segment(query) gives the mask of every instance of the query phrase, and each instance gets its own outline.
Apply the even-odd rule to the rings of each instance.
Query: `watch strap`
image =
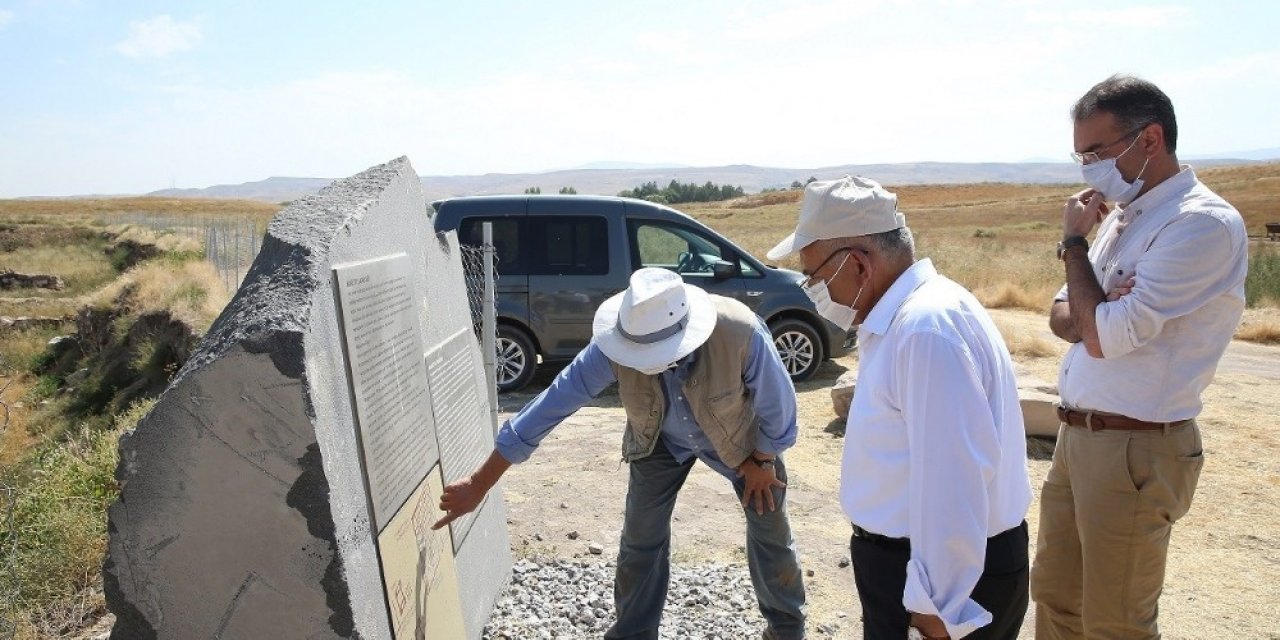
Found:
[[[1063,240],[1063,245],[1066,250],[1075,246],[1083,246],[1086,250],[1089,248],[1089,244],[1085,236],[1076,235],[1068,237]]]
[[[1083,247],[1087,252],[1089,248],[1089,244],[1085,236],[1069,236],[1060,242],[1057,247],[1058,259],[1064,259],[1067,250],[1077,246]]]

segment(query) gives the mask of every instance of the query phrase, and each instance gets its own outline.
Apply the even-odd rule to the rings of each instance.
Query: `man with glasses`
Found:
[[[1053,461],[1042,490],[1039,534],[1031,588],[1036,603],[1037,638],[1158,638],[1157,611],[1172,524],[1188,511],[1204,460],[1196,418],[1201,409],[1200,397],[1243,314],[1248,239],[1239,212],[1197,180],[1190,166],[1180,165],[1175,154],[1177,130],[1171,101],[1155,84],[1130,76],[1114,76],[1092,87],[1073,107],[1075,154],[1089,188],[1070,197],[1065,205],[1063,235],[1057,254],[1065,262],[1066,282],[1051,308],[1050,328],[1071,344],[1060,371],[1060,429]],[[1085,238],[1100,220],[1101,224],[1092,248]]]
[[[929,259],[915,261],[913,237],[896,205],[897,197],[870,179],[847,177],[839,180],[811,182],[806,188],[796,231],[767,254],[773,261],[798,252],[807,279],[802,286],[822,315],[845,330],[858,324],[859,364],[857,387],[848,417],[840,485],[840,501],[852,525],[851,550],[854,576],[863,615],[863,637],[871,640],[913,638],[1016,638],[1028,604],[1028,537],[1024,518],[1032,496],[1025,462],[1025,435],[1012,362],[1005,344],[986,311],[966,289],[938,274]]]

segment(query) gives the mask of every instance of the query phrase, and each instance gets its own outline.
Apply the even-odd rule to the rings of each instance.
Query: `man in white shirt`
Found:
[[[795,232],[767,254],[773,260],[798,252],[807,278],[803,286],[823,316],[847,329],[858,323],[859,373],[846,431],[840,490],[841,503],[852,524],[851,553],[866,639],[938,638],[1016,638],[1028,604],[1028,539],[1024,518],[1031,499],[1025,456],[1025,435],[1012,362],[1004,342],[986,311],[967,290],[937,273],[929,259],[915,261],[913,238],[894,195],[868,179],[850,177],[808,184]]]
[[[1204,460],[1200,432],[1195,420],[1201,409],[1200,394],[1209,383],[1243,313],[1248,241],[1239,212],[1198,181],[1190,166],[1180,165],[1175,154],[1177,131],[1171,100],[1152,83],[1129,76],[1113,76],[1090,89],[1073,107],[1075,157],[1090,188],[1071,196],[1064,209],[1064,239],[1059,248],[1068,280],[1052,305],[1050,327],[1056,335],[1072,343],[1060,370],[1060,430],[1052,464],[1042,490],[1040,523],[1031,592],[1037,603],[1037,639],[1158,638],[1157,611],[1172,524],[1188,511]],[[1101,224],[1092,249],[1085,238],[1100,219]],[[1105,200],[1119,205],[1110,212]]]

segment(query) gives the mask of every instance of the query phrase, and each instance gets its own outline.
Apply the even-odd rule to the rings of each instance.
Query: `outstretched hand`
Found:
[[[433,531],[439,529],[460,517],[475,510],[487,493],[487,488],[481,486],[473,480],[474,476],[469,476],[445,487],[438,507],[446,514],[432,526]]]

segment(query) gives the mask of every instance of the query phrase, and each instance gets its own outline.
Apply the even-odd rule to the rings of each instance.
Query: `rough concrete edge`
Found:
[[[335,236],[359,221],[409,161],[403,156],[348,178],[336,181],[314,196],[308,196],[288,206],[271,221],[260,252],[246,274],[244,283],[213,323],[190,358],[157,400],[162,403],[171,390],[240,343],[248,350],[266,336],[286,336],[297,344],[298,356],[293,362],[272,352],[272,361],[282,374],[295,379],[305,376],[303,338],[311,310],[310,299],[316,283],[327,282],[328,274],[319,272]],[[128,432],[118,442],[119,461],[114,475],[122,491],[108,511],[108,546],[103,565],[104,588],[109,610],[118,615],[112,638],[154,638],[158,635],[150,620],[127,599],[119,581],[119,567],[112,555],[110,540],[120,534],[111,511],[127,513],[124,490],[130,476],[136,474],[136,456]],[[329,542],[335,557],[326,571],[325,592],[331,610],[330,625],[336,632],[347,637],[360,638],[353,628],[353,615],[342,579],[342,566],[328,501],[321,508],[309,507],[299,494],[299,505],[292,504],[307,520],[309,532]],[[328,485],[318,447],[300,461],[303,471],[290,493],[318,477],[327,496]],[[163,429],[144,417],[136,429]],[[310,234],[304,231],[333,229],[332,235]],[[306,412],[314,417],[311,399],[305,396]],[[287,303],[266,305],[267,298],[286,299]],[[291,262],[301,268],[289,270],[279,268]]]
[[[268,225],[261,249],[246,274],[242,285],[214,322],[192,356],[175,377],[171,386],[223,354],[241,336],[267,331],[293,330],[305,333],[311,310],[311,290],[306,284],[328,282],[328,273],[322,273],[325,257],[337,234],[347,230],[361,219],[409,161],[402,156],[389,162],[375,166],[351,177],[333,182],[316,195],[296,200],[277,214]],[[288,299],[288,304],[274,305],[281,312],[271,315],[264,314],[268,307],[261,302],[268,297]],[[281,265],[296,263],[303,269],[281,270]],[[331,234],[309,233],[328,229],[333,230]]]

